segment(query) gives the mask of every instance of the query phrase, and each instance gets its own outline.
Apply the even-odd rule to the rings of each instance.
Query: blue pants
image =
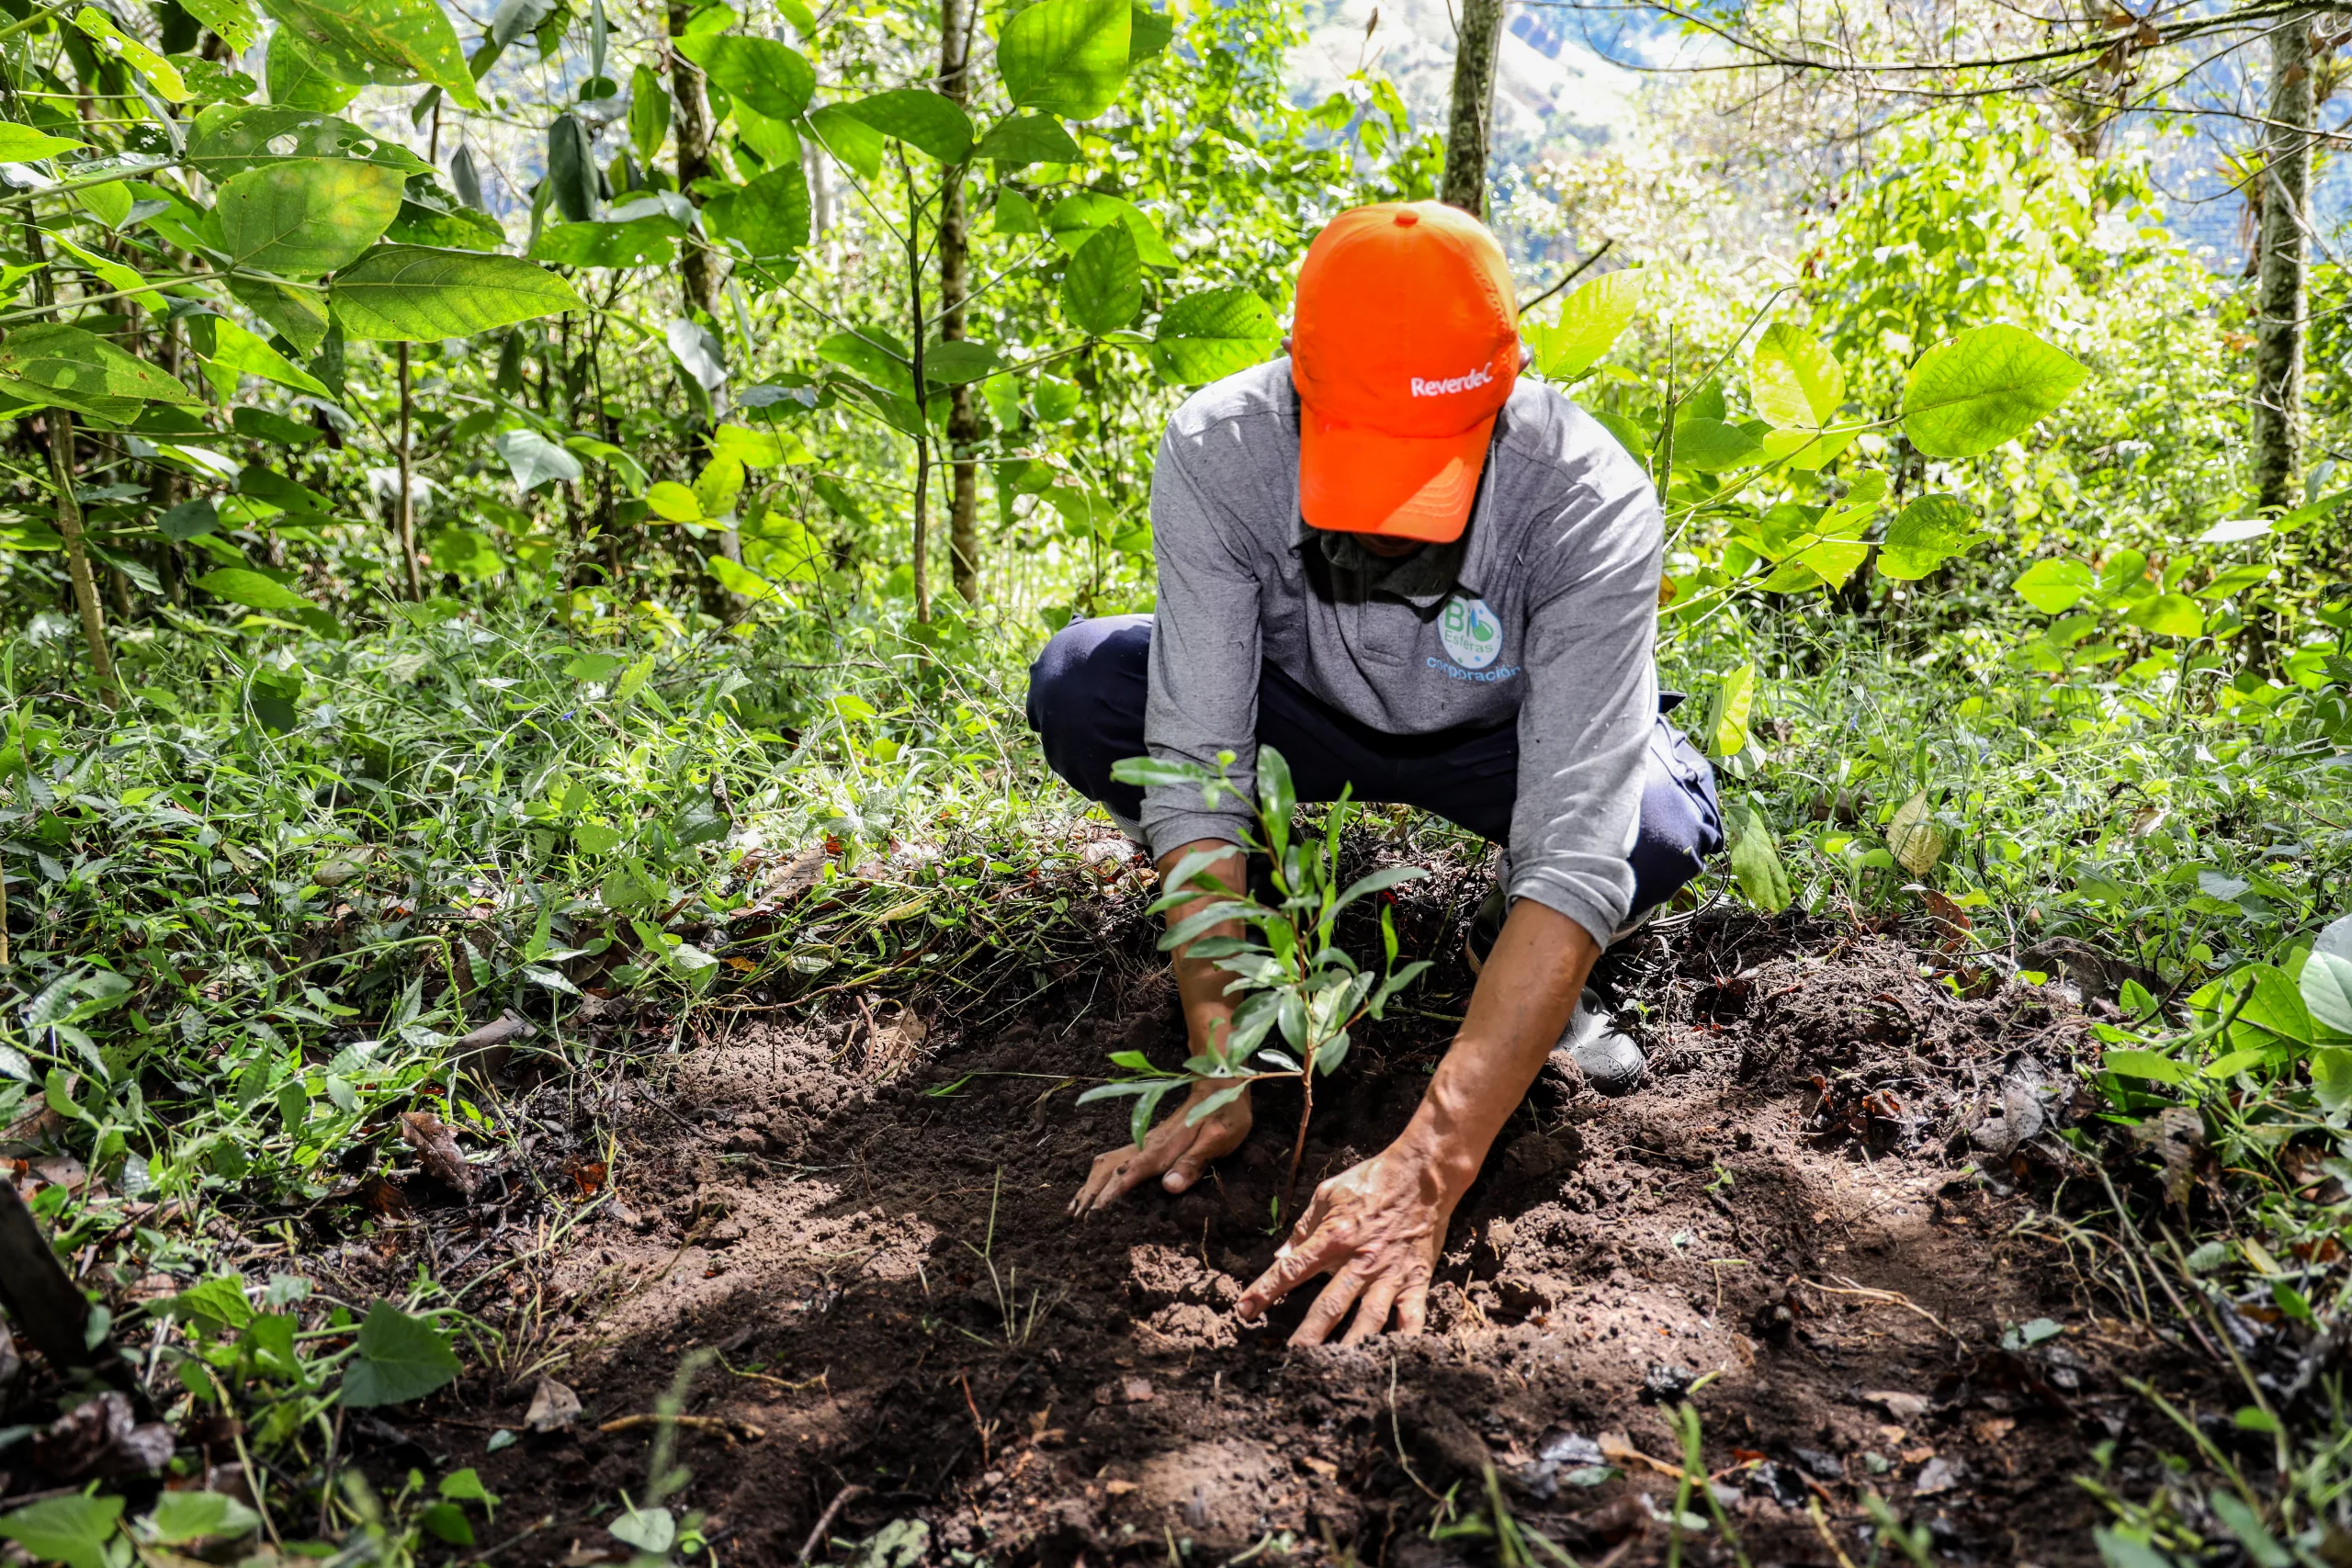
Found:
[[[1360,801],[1406,804],[1437,815],[1493,841],[1507,844],[1518,784],[1519,750],[1516,725],[1400,736],[1379,731],[1335,709],[1272,666],[1265,666],[1258,694],[1258,740],[1279,750],[1290,763],[1299,801],[1334,801],[1348,784]],[[1031,667],[1026,712],[1049,767],[1074,788],[1131,822],[1140,818],[1142,789],[1113,781],[1110,770],[1118,760],[1144,754],[1150,615],[1121,615],[1074,622],[1053,637]],[[1651,741],[1638,837],[1629,858],[1636,876],[1633,913],[1655,908],[1702,871],[1705,858],[1724,843],[1713,768],[1661,713]]]

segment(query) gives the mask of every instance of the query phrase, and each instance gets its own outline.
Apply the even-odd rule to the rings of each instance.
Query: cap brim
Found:
[[[1440,437],[1409,437],[1325,419],[1310,408],[1301,407],[1300,504],[1305,522],[1316,528],[1446,543],[1458,537],[1467,525],[1495,420],[1491,415],[1459,434]]]

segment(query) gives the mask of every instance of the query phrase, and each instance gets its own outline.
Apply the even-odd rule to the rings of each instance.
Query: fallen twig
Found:
[[[861,1484],[852,1483],[843,1487],[821,1514],[807,1538],[797,1560],[801,1568],[805,1568],[817,1550],[824,1541],[827,1532],[839,1513],[849,1501],[867,1492],[868,1488]]]
[[[666,1423],[693,1429],[718,1432],[731,1442],[740,1436],[743,1441],[755,1442],[763,1440],[766,1435],[763,1428],[737,1417],[683,1415],[667,1416],[657,1413],[644,1413],[619,1417],[599,1424],[597,1431],[607,1434],[646,1426],[657,1426]]]
[[[1898,1292],[1862,1286],[1843,1276],[1832,1276],[1841,1280],[1840,1287],[1801,1279],[1796,1282],[1807,1288],[1827,1294],[1849,1296],[1884,1304],[1898,1306],[1921,1317],[1964,1349],[1967,1344],[1966,1339],[1932,1314]]]

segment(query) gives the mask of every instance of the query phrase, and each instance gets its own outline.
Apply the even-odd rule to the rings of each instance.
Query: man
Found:
[[[1481,970],[1464,1021],[1409,1123],[1388,1149],[1320,1185],[1275,1262],[1238,1303],[1250,1318],[1311,1277],[1332,1274],[1293,1340],[1318,1344],[1355,1308],[1347,1341],[1423,1326],[1427,1290],[1453,1210],[1565,1029],[1572,1055],[1597,1088],[1623,1092],[1641,1073],[1640,1053],[1579,1001],[1591,965],[1613,936],[1693,876],[1722,840],[1712,772],[1661,716],[1652,659],[1663,539],[1660,509],[1641,468],[1596,422],[1522,370],[1514,289],[1495,239],[1471,216],[1426,201],[1345,212],[1317,236],[1300,271],[1289,357],[1229,378],[1195,394],[1171,420],[1157,458],[1151,500],[1159,582],[1157,615],[1077,622],[1055,637],[1033,667],[1028,712],[1050,766],[1149,846],[1163,874],[1193,850],[1230,849],[1210,872],[1230,887],[1245,881],[1239,803],[1204,811],[1197,788],[1136,789],[1110,780],[1112,763],[1139,753],[1209,765],[1230,751],[1243,789],[1260,742],[1289,760],[1300,799],[1408,802],[1507,845],[1501,875],[1471,934],[1471,962]],[[1247,1094],[1193,1127],[1170,1114],[1144,1143],[1102,1155],[1070,1210],[1084,1214],[1154,1176],[1180,1193],[1250,1131]],[[1223,973],[1180,953],[1174,965],[1193,1053],[1230,1018]]]

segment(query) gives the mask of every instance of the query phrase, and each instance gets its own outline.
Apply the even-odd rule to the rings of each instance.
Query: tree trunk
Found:
[[[1462,0],[1451,96],[1450,119],[1441,200],[1484,220],[1496,59],[1506,0]]]
[[[680,193],[699,209],[703,198],[692,189],[694,183],[710,174],[713,125],[704,71],[673,48],[670,53],[673,133],[676,144],[676,172]],[[720,265],[718,256],[706,245],[691,242],[684,251],[681,271],[685,306],[689,316],[697,311],[715,320]],[[666,0],[668,34],[673,40],[685,33],[690,9],[686,0]]]
[[[955,385],[951,391],[946,433],[952,468],[949,535],[953,586],[968,605],[979,604],[979,547],[977,526],[977,461],[971,455],[981,434],[971,383]],[[941,336],[944,342],[962,341],[966,336],[965,305],[968,293],[968,244],[964,165],[947,169],[943,193],[938,240],[941,299]],[[967,50],[969,39],[969,0],[942,0],[941,93],[961,106],[968,101]]]
[[[2283,21],[2273,34],[2268,134],[2262,166],[2255,392],[2252,434],[2257,507],[2287,507],[2294,504],[2300,471],[2302,423],[2301,390],[2306,288],[2306,230],[2309,220],[2309,164],[2314,109],[2309,17],[2301,13]]]
[[[410,344],[402,341],[397,347],[397,375],[399,398],[397,461],[399,491],[395,504],[395,524],[399,547],[404,563],[410,600],[420,603],[424,598],[421,565],[417,550],[414,521],[412,430],[413,394]]]
[[[72,415],[64,410],[52,407],[44,411],[52,475],[57,491],[56,523],[66,551],[73,589],[102,702],[111,709],[119,699],[114,669],[106,638],[104,615],[84,538],[82,515],[74,483],[74,439]]]
[[[930,617],[928,574],[929,536],[927,505],[931,457],[926,398],[925,329],[919,222],[922,208],[919,187],[901,146],[898,156],[909,202],[905,248],[912,347],[911,368],[915,397],[916,428],[913,433],[917,463],[912,502],[912,545],[911,579],[918,623],[927,623]]]

